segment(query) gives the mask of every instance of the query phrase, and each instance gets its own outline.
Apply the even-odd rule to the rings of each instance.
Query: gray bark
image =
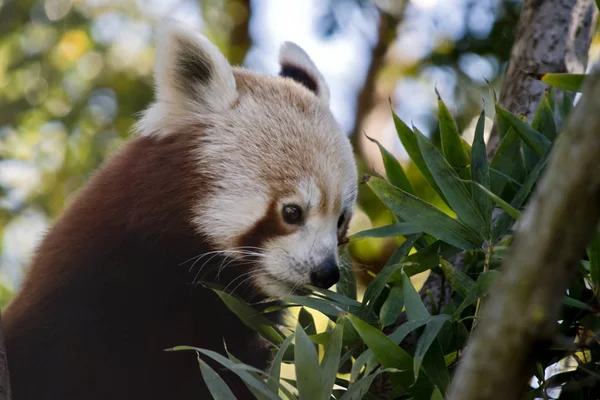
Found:
[[[550,341],[555,331],[562,298],[581,256],[594,233],[600,218],[600,166],[596,158],[600,150],[600,71],[595,71],[586,81],[583,96],[569,119],[566,129],[557,143],[546,171],[521,219],[511,252],[503,264],[503,273],[491,290],[489,300],[483,307],[480,320],[468,344],[453,381],[448,400],[519,399],[532,375],[531,354],[536,344]]]
[[[516,114],[525,116],[530,123],[547,86],[534,77],[546,73],[583,73],[587,65],[589,48],[596,27],[597,11],[593,0],[525,0],[509,62],[501,90],[499,102],[501,106]],[[493,129],[488,144],[488,154],[490,158],[495,152],[500,140],[497,129]]]

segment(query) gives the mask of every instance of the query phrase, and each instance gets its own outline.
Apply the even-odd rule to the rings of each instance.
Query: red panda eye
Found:
[[[282,214],[283,218],[286,223],[291,224],[296,224],[300,222],[301,220],[302,215],[302,211],[300,207],[296,205],[286,205],[283,207]]]
[[[337,223],[337,227],[338,231],[343,225],[345,220],[345,214],[342,214],[339,218]]]

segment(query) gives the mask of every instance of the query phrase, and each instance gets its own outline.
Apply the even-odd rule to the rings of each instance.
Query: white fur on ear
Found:
[[[211,43],[208,39],[183,23],[167,17],[158,30],[155,69],[155,78],[157,102],[163,103],[169,107],[193,107],[195,112],[218,112],[228,108],[237,97],[236,85],[231,66],[216,46]]]
[[[313,92],[325,103],[329,105],[329,89],[321,73],[305,51],[297,45],[291,42],[284,42],[280,49],[279,58],[281,69],[280,76],[286,77],[290,78],[303,85]]]

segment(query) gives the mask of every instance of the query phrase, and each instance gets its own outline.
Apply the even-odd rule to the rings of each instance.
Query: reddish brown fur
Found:
[[[192,205],[210,191],[210,185],[193,168],[192,152],[197,148],[197,132],[184,132],[160,140],[150,137],[136,138],[108,163],[92,180],[50,231],[38,250],[21,291],[3,315],[7,350],[14,400],[195,399],[210,398],[203,383],[194,354],[190,352],[164,352],[163,349],[179,345],[189,345],[222,351],[224,340],[232,354],[263,369],[268,356],[266,347],[262,353],[256,335],[227,310],[213,292],[190,283],[197,271],[184,262],[211,249],[190,225]],[[251,398],[240,381],[224,374],[240,399]],[[227,268],[221,275],[225,284],[240,273],[241,266]]]

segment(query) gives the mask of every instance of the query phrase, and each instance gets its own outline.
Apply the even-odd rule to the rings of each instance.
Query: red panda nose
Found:
[[[317,270],[311,272],[310,277],[312,285],[317,287],[326,289],[329,288],[339,281],[340,275],[339,269],[335,260],[333,259],[329,259],[322,263]]]

